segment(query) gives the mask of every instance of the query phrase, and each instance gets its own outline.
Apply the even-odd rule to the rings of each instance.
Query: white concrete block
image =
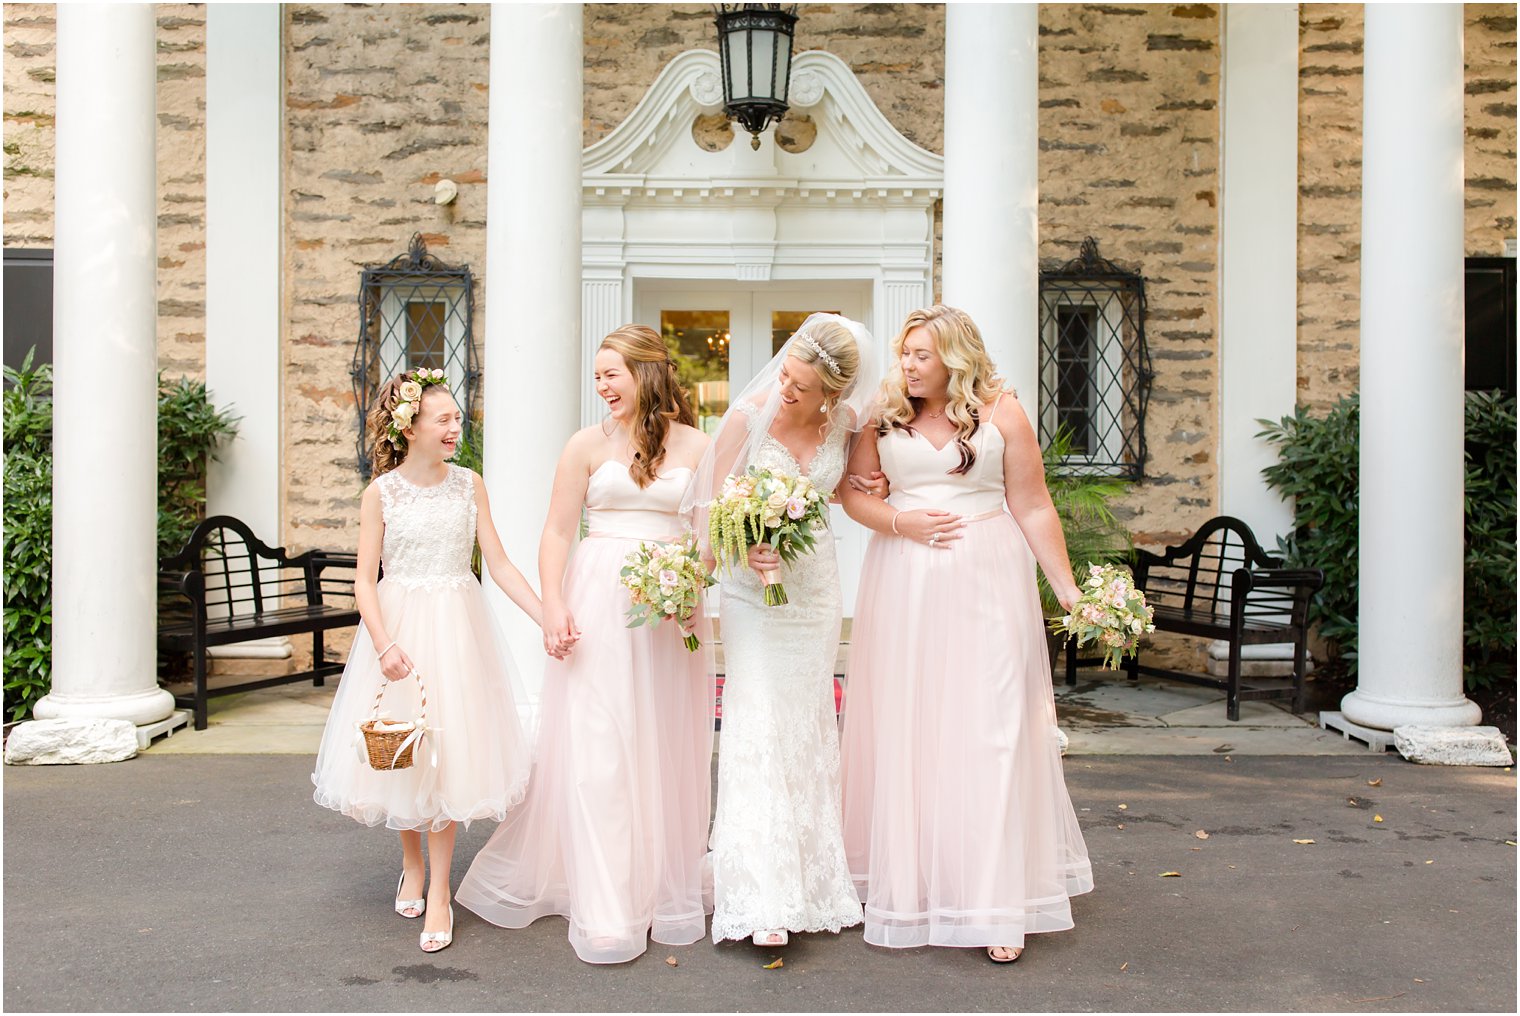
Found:
[[[1054,729],[1060,755],[1064,757],[1067,753],[1069,745],[1069,738],[1059,726],[1052,728]]]
[[[6,742],[4,760],[6,764],[81,764],[115,762],[132,758],[139,752],[136,726],[127,720],[67,718],[29,721],[14,728]]]
[[[1493,726],[1451,727],[1408,725],[1396,727],[1393,732],[1395,747],[1405,759],[1415,763],[1466,766],[1511,766],[1514,761],[1501,732]]]

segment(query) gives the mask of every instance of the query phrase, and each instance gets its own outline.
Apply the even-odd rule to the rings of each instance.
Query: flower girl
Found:
[[[451,945],[453,928],[450,868],[457,823],[487,818],[499,821],[523,797],[530,768],[530,749],[515,706],[522,698],[510,660],[470,564],[477,537],[491,576],[520,608],[541,624],[541,600],[508,559],[491,520],[484,482],[474,471],[448,463],[462,434],[462,415],[440,370],[421,369],[394,377],[379,388],[369,421],[376,478],[362,494],[355,597],[362,619],[327,722],[313,775],[315,801],[364,823],[400,830],[402,867],[393,907],[404,918],[425,918],[420,947],[430,953]],[[364,754],[359,725],[376,716],[421,722],[422,736],[411,746],[412,766],[374,769]],[[421,833],[427,830],[431,877],[427,880]],[[385,577],[377,583],[377,567],[383,559]]]

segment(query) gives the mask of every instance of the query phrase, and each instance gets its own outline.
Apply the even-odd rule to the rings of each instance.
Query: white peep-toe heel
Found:
[[[394,903],[394,910],[401,916],[408,919],[414,919],[422,917],[426,908],[426,899],[404,900],[399,898],[399,893],[405,877],[405,870],[398,881]],[[406,913],[407,910],[415,910],[417,913]]]
[[[443,950],[452,944],[454,923],[454,913],[451,903],[449,909],[449,927],[447,931],[441,932],[421,932],[419,940],[420,949],[427,953],[435,953]],[[436,948],[429,948],[429,946],[436,943]]]
[[[752,934],[751,939],[753,945],[761,947],[779,947],[787,945],[789,941],[789,934],[785,929],[758,931]]]

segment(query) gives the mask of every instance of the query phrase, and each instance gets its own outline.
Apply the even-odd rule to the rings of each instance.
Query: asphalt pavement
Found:
[[[404,921],[390,910],[400,855],[394,834],[361,826],[312,804],[309,755],[149,755],[116,765],[4,769],[4,1008],[9,1011],[260,1011],[723,1010],[982,1011],[1516,1011],[1516,784],[1511,770],[1424,767],[1368,753],[1352,756],[1068,757],[1067,777],[1093,862],[1096,890],[1074,900],[1075,931],[1031,937],[1019,963],[994,967],[980,950],[886,950],[864,945],[859,931],[798,937],[784,950],[760,950],[746,943],[652,946],[638,961],[615,967],[589,967],[574,958],[562,918],[545,918],[523,932],[498,929],[459,909],[454,946],[433,956],[417,949],[418,921]],[[493,828],[478,822],[458,837],[455,883]]]

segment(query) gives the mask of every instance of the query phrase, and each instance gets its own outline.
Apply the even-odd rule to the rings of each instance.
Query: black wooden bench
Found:
[[[178,555],[160,561],[158,646],[163,651],[189,653],[192,658],[194,694],[176,696],[177,705],[194,707],[195,730],[207,728],[207,697],[309,680],[321,687],[327,675],[342,672],[344,664],[324,660],[324,632],[357,625],[361,618],[352,600],[356,555],[315,550],[293,556],[262,543],[244,522],[229,516],[216,516],[199,523]],[[310,633],[312,637],[312,670],[207,689],[207,649],[263,638]],[[330,596],[348,601],[340,605],[328,602]]]
[[[1318,569],[1289,569],[1263,551],[1250,529],[1239,519],[1223,516],[1207,521],[1189,540],[1160,554],[1137,550],[1134,579],[1153,609],[1156,630],[1227,641],[1229,648],[1227,676],[1221,678],[1142,665],[1138,654],[1125,660],[1123,667],[1131,680],[1143,673],[1226,690],[1228,719],[1237,722],[1242,699],[1291,698],[1295,714],[1305,710],[1304,681],[1307,663],[1308,607],[1313,594],[1324,584],[1323,572]],[[1294,644],[1293,671],[1290,687],[1243,686],[1241,680],[1241,647],[1289,642]],[[1099,662],[1098,658],[1079,659],[1073,642],[1068,641],[1066,653],[1066,684],[1077,684],[1077,667]]]

